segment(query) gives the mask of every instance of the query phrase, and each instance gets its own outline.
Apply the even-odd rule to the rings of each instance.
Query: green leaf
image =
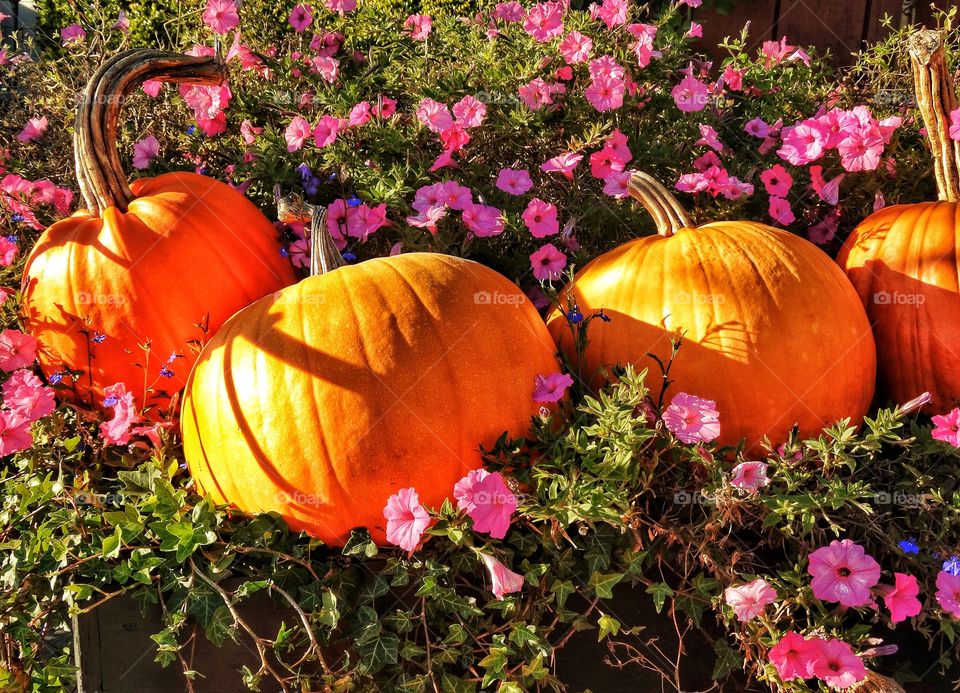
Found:
[[[613,587],[623,580],[624,576],[622,573],[593,573],[588,583],[598,597],[608,599],[613,597]]]
[[[728,675],[742,666],[743,659],[742,654],[732,649],[724,638],[719,638],[714,643],[714,652],[716,657],[714,669],[711,676],[713,680],[718,681],[725,679]]]
[[[667,597],[672,596],[674,593],[672,589],[664,582],[660,582],[647,587],[646,592],[652,595],[655,607],[657,613],[660,613],[663,607]]]
[[[372,637],[358,647],[357,652],[361,660],[361,670],[368,675],[375,674],[388,665],[398,663],[400,638],[395,634],[390,632],[381,632],[378,637]]]
[[[598,642],[610,635],[614,636],[618,635],[622,624],[614,617],[604,614],[599,618],[598,623],[599,627]]]

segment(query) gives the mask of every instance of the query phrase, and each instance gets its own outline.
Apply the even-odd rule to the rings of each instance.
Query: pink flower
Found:
[[[604,179],[604,185],[603,192],[612,197],[619,199],[626,197],[629,193],[629,183],[634,171],[624,171],[619,173],[615,172],[611,173]]]
[[[647,33],[643,33],[638,36],[637,41],[631,45],[631,49],[634,53],[637,59],[638,66],[644,68],[648,66],[653,59],[662,57],[662,53],[654,49],[654,30],[653,34]]]
[[[15,411],[3,410],[0,414],[0,458],[29,448],[33,441],[30,429],[31,422]]]
[[[731,66],[727,66],[724,70],[722,78],[726,86],[733,91],[741,91],[743,87],[743,83],[744,71],[736,69]]]
[[[385,118],[389,118],[396,112],[396,100],[386,96],[380,96],[378,99],[378,103],[372,107],[372,111],[375,116]]]
[[[452,180],[438,184],[439,188],[440,200],[455,210],[462,211],[473,202],[471,189]]]
[[[315,142],[318,147],[322,148],[335,142],[341,129],[344,125],[344,121],[326,113],[320,120],[312,132],[313,137]]]
[[[0,333],[0,370],[11,371],[31,365],[36,357],[37,342],[33,337],[18,330],[8,329]]]
[[[469,512],[473,510],[476,506],[474,499],[474,489],[477,484],[490,474],[483,468],[472,470],[455,484],[453,493],[454,497],[457,501],[457,507],[460,511]]]
[[[811,185],[814,191],[820,199],[831,205],[837,205],[839,198],[839,187],[846,174],[841,174],[837,176],[832,180],[828,182],[823,178],[822,171],[822,166],[810,166]]]
[[[240,131],[241,135],[245,143],[249,145],[254,143],[256,136],[263,132],[263,127],[254,126],[250,121],[245,119],[241,122]]]
[[[119,10],[117,19],[110,29],[122,31],[124,33],[128,33],[130,28],[128,16],[124,10]]]
[[[413,14],[407,17],[404,23],[404,28],[410,31],[411,37],[415,40],[426,40],[432,29],[432,18],[428,15]]]
[[[153,98],[157,97],[163,88],[163,83],[156,80],[145,80],[141,86],[142,90],[149,96]]]
[[[593,4],[590,8],[590,13],[592,18],[600,18],[609,29],[626,23],[628,5],[627,0],[604,0],[600,6]]]
[[[583,158],[583,155],[575,153],[564,153],[550,159],[541,165],[541,169],[546,172],[557,172],[561,173],[569,180],[573,181],[573,171]]]
[[[702,0],[678,0],[678,6],[686,5],[692,8],[696,8],[702,6]]]
[[[864,552],[864,548],[848,539],[840,541],[834,539],[829,546],[819,548],[809,555],[808,573],[813,577],[811,584],[814,595],[822,601],[837,602],[845,606],[857,607],[867,605],[872,601],[870,591],[879,581],[881,570],[878,562]]]
[[[349,208],[347,212],[347,232],[348,236],[359,239],[363,244],[371,234],[390,223],[387,219],[385,202],[373,207],[364,203],[354,208]]]
[[[301,116],[297,115],[291,121],[285,130],[284,137],[287,144],[288,152],[293,152],[301,149],[306,140],[311,136],[312,132],[311,126],[307,120]]]
[[[566,256],[551,243],[547,243],[530,255],[530,259],[535,279],[542,281],[559,279],[561,273],[566,266],[567,262]]]
[[[946,442],[955,447],[960,447],[960,408],[955,408],[947,414],[934,416],[931,420],[935,427],[931,430],[931,435],[934,440]]]
[[[5,267],[11,265],[15,259],[18,252],[18,247],[16,243],[5,236],[0,236],[0,265]],[[6,293],[3,293],[1,303],[6,300]]]
[[[520,3],[515,0],[511,0],[507,2],[501,2],[496,5],[492,17],[501,19],[507,22],[518,22],[523,20],[526,16],[526,11]]]
[[[563,32],[563,15],[565,7],[564,3],[559,1],[538,3],[530,8],[523,25],[525,31],[539,42],[546,42]]]
[[[439,133],[445,130],[451,126],[453,122],[453,118],[447,106],[428,98],[424,98],[420,102],[416,111],[416,118],[429,129],[434,132]]]
[[[102,405],[113,410],[113,415],[110,421],[100,424],[100,434],[106,445],[124,445],[128,443],[131,436],[130,427],[139,420],[135,407],[133,394],[127,391],[124,383],[117,383],[104,389],[105,398]]]
[[[761,179],[769,196],[784,197],[789,193],[793,183],[793,177],[779,164],[775,164],[774,166],[766,170],[761,175]]]
[[[491,583],[491,590],[498,600],[502,600],[504,595],[521,591],[524,581],[524,576],[510,570],[501,562],[492,556],[481,552],[479,555],[488,571]]]
[[[692,38],[703,38],[703,29],[702,25],[696,22],[691,22],[690,26],[686,35],[687,37]]]
[[[513,169],[505,168],[500,170],[495,184],[497,188],[512,195],[522,195],[533,187],[533,184],[528,171],[525,169]]]
[[[593,46],[593,40],[577,31],[570,31],[560,43],[558,47],[559,51],[567,64],[571,65],[585,62],[589,59]]]
[[[714,401],[701,398],[682,392],[674,396],[670,404],[663,413],[663,420],[668,430],[675,434],[684,443],[708,442],[717,438],[720,433],[719,413]]]
[[[776,154],[793,165],[802,166],[822,157],[827,142],[827,134],[823,131],[819,122],[812,119],[808,119],[799,123],[792,127],[783,129],[782,136],[783,144]]]
[[[492,538],[501,539],[505,537],[511,523],[511,517],[517,507],[517,499],[506,484],[501,474],[496,472],[482,475],[469,475],[460,481],[455,489],[455,496],[459,487],[458,507],[466,512],[473,521],[473,530],[479,533],[489,533]]]
[[[851,687],[866,677],[866,671],[862,661],[853,651],[849,644],[840,640],[831,638],[827,640],[818,640],[813,656],[813,675],[826,683],[829,688],[840,690]]]
[[[324,6],[332,12],[340,14],[341,16],[355,10],[357,5],[357,0],[324,0]]]
[[[46,131],[48,127],[48,122],[46,117],[38,117],[29,120],[21,132],[17,135],[16,139],[21,142],[31,142],[41,137]]]
[[[559,233],[559,225],[557,217],[557,209],[555,205],[546,202],[538,198],[533,198],[528,204],[525,210],[522,214],[522,218],[526,226],[532,235],[537,238],[542,238]]]
[[[894,573],[895,582],[894,586],[884,586],[882,596],[885,606],[890,611],[892,623],[897,623],[903,621],[920,613],[922,605],[917,597],[920,593],[916,577],[903,573]]]
[[[288,19],[289,23],[297,33],[301,33],[309,27],[313,20],[312,9],[311,5],[307,4],[299,4],[292,9]]]
[[[625,168],[625,163],[620,157],[615,149],[606,144],[602,150],[593,153],[590,157],[591,174],[595,177],[601,179],[606,179],[610,174],[623,172]]]
[[[451,125],[440,133],[440,139],[445,149],[451,153],[459,151],[469,142],[471,138],[465,127],[458,122],[453,122]]]
[[[487,105],[471,95],[465,96],[453,106],[452,110],[457,122],[465,128],[471,128],[480,126],[485,118],[487,111]]]
[[[855,132],[850,134],[842,140],[838,147],[841,158],[841,163],[845,170],[850,172],[869,171],[875,170],[879,164],[884,145],[882,136],[877,132]]]
[[[418,211],[418,215],[407,217],[406,221],[409,225],[420,228],[425,228],[435,235],[437,231],[436,225],[447,213],[447,209],[444,205],[439,207],[429,207]]]
[[[769,132],[769,127],[765,121],[758,117],[750,121],[745,125],[744,129],[748,134],[761,139],[766,138]]]
[[[756,492],[760,488],[770,484],[767,475],[768,464],[760,461],[747,461],[736,465],[732,470],[731,485],[741,490],[749,492]]]
[[[53,412],[55,408],[54,393],[52,388],[44,386],[42,382],[37,376],[27,369],[21,369],[14,372],[2,386],[4,403],[9,409],[30,421],[34,421]]]
[[[339,60],[333,57],[325,56],[317,56],[310,61],[311,71],[319,74],[324,81],[332,84],[337,80],[339,73]]]
[[[148,168],[152,159],[156,157],[159,151],[159,141],[151,134],[135,143],[133,146],[134,151],[133,158],[133,166],[140,170]]]
[[[798,633],[792,631],[786,633],[774,647],[768,653],[769,659],[776,669],[779,677],[784,681],[789,681],[796,678],[808,679],[813,677],[814,658],[819,654],[819,638],[806,639]]]
[[[763,579],[758,579],[737,587],[729,587],[725,589],[724,594],[725,603],[733,608],[736,618],[742,622],[749,621],[763,612],[766,606],[776,601],[778,593]]]
[[[936,581],[937,591],[935,596],[942,609],[951,615],[954,619],[960,619],[960,577],[944,570],[939,572]]]
[[[504,223],[502,211],[495,207],[470,202],[463,210],[462,217],[464,223],[476,237],[489,237],[498,235],[504,231]]]
[[[681,82],[674,87],[671,93],[674,100],[678,108],[684,112],[694,112],[703,110],[707,104],[709,95],[709,91],[706,85],[694,77],[689,73]]]
[[[206,8],[202,16],[203,21],[214,33],[221,34],[225,34],[239,25],[240,20],[236,4],[233,0],[207,0]]]
[[[352,108],[347,119],[347,125],[351,127],[361,126],[367,123],[371,117],[371,104],[367,101],[361,101]]]
[[[782,225],[786,226],[794,222],[796,218],[788,201],[782,198],[776,197],[771,197],[769,203],[769,214],[773,220]]]
[[[959,108],[951,112],[950,117],[950,121],[949,136],[956,141],[960,141],[960,108]]]
[[[85,30],[78,24],[72,24],[60,30],[61,41],[63,46],[69,46],[81,43],[86,35]]]
[[[535,402],[540,403],[549,403],[556,402],[563,398],[567,389],[574,384],[571,376],[565,373],[559,372],[545,376],[541,374],[535,376],[535,386],[532,397]]]
[[[623,79],[611,76],[598,76],[593,79],[584,92],[585,97],[592,106],[599,112],[605,112],[618,109],[622,106],[626,89],[626,85]]]
[[[386,536],[387,541],[409,552],[414,551],[420,542],[421,536],[430,523],[429,515],[420,503],[417,492],[412,488],[405,488],[390,496],[382,513],[387,520]]]
[[[708,146],[712,149],[718,152],[722,152],[725,148],[723,143],[719,139],[719,135],[713,127],[705,124],[700,124],[699,127],[701,134],[701,138],[695,143],[698,145]]]
[[[554,103],[552,96],[555,91],[564,91],[563,85],[557,85],[549,83],[540,78],[535,78],[526,84],[521,86],[518,91],[518,96],[529,109],[535,111],[543,107]]]

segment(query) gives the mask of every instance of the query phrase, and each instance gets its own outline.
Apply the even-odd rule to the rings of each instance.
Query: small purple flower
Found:
[[[342,255],[343,259],[349,262],[351,262],[356,261],[357,257],[354,253],[347,251],[349,252],[344,252]]]
[[[954,576],[960,576],[960,557],[954,555],[944,562],[942,567],[944,571]]]
[[[97,344],[102,344],[108,336],[98,331],[95,332],[93,337],[91,337],[91,341]]]
[[[119,402],[119,398],[115,395],[111,395],[105,399],[103,403],[104,407],[111,407],[115,406]]]
[[[167,378],[172,378],[175,374],[175,372],[171,370],[164,364],[159,371],[160,376]]]
[[[919,554],[919,546],[915,542],[915,538],[911,536],[910,539],[902,540],[897,544],[902,550],[905,554]]]
[[[583,321],[584,317],[576,308],[567,314],[568,321],[572,324],[578,324]]]
[[[612,318],[605,314],[603,310],[601,310],[594,314],[594,317],[596,317],[607,323],[611,322]]]
[[[571,376],[560,372],[545,376],[541,374],[535,377],[535,388],[532,396],[534,401],[538,403],[556,402],[563,398],[566,391],[574,382]]]
[[[64,375],[61,371],[53,374],[49,378],[49,383],[54,384],[60,383]]]
[[[352,208],[358,207],[362,204],[362,200],[358,197],[353,195],[347,199],[347,205]]]

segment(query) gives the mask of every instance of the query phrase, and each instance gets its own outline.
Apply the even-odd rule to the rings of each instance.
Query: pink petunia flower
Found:
[[[432,233],[436,235],[437,231],[436,224],[447,215],[447,209],[444,205],[438,207],[429,207],[418,211],[418,215],[406,217],[406,222],[411,226],[421,228],[425,228]]]
[[[424,98],[420,102],[416,111],[416,116],[418,120],[433,132],[439,133],[450,127],[453,123],[453,118],[447,106],[428,98]]]
[[[745,76],[745,72],[728,65],[723,71],[722,78],[726,87],[732,91],[742,91],[743,87],[743,77]]]
[[[778,596],[775,590],[762,577],[738,587],[729,587],[724,590],[724,601],[733,608],[736,618],[742,622],[751,620],[763,612],[766,606],[775,602]]]
[[[823,601],[838,602],[845,606],[857,607],[869,604],[872,600],[870,590],[879,582],[881,571],[880,566],[874,558],[868,555],[862,547],[847,538],[841,541],[835,540],[828,546],[819,548],[809,555],[808,573],[813,577],[811,585],[815,597]]]
[[[720,140],[717,131],[711,126],[704,124],[700,124],[699,129],[701,133],[701,138],[695,144],[699,146],[707,146],[718,152],[723,152],[725,148],[724,144]]]
[[[565,3],[558,1],[538,3],[530,8],[523,25],[524,30],[537,41],[543,43],[563,33],[563,16],[565,8]]]
[[[602,20],[608,28],[612,28],[625,24],[627,20],[627,16],[628,4],[627,0],[603,0],[602,5],[593,4],[590,8],[590,14],[592,18]]]
[[[457,122],[465,128],[471,128],[478,127],[482,124],[487,112],[487,108],[486,104],[472,96],[465,96],[453,106],[452,110]]]
[[[0,333],[0,369],[7,371],[12,371],[29,366],[33,363],[36,357],[37,343],[33,337],[18,330],[8,329]]]
[[[686,35],[689,38],[703,38],[703,26],[696,22],[691,22],[691,23]]]
[[[50,414],[55,410],[54,392],[52,388],[43,385],[42,381],[28,369],[21,369],[14,372],[2,386],[4,403],[9,409],[30,421],[34,421]]]
[[[312,129],[308,121],[301,116],[297,115],[291,121],[287,127],[284,134],[284,138],[287,144],[287,148],[288,152],[293,152],[301,149],[303,145],[312,133]]]
[[[377,103],[372,108],[372,113],[376,116],[384,118],[389,118],[396,112],[396,100],[386,96],[380,96]]]
[[[203,21],[214,33],[221,34],[225,34],[239,25],[240,21],[238,10],[234,0],[208,0],[202,16]]]
[[[772,219],[783,226],[788,226],[794,222],[796,218],[789,203],[786,199],[778,197],[771,197],[769,203],[769,213]]]
[[[678,108],[684,112],[695,112],[703,110],[707,105],[709,97],[709,88],[702,82],[689,74],[671,90],[671,94]]]
[[[960,108],[959,108],[951,112],[950,119],[949,136],[956,141],[960,141]]]
[[[716,402],[682,392],[674,396],[670,404],[663,413],[663,420],[668,430],[678,437],[685,444],[713,441],[720,435],[719,413],[716,408]]]
[[[477,484],[490,474],[487,470],[481,468],[472,470],[455,484],[453,493],[454,497],[457,501],[457,507],[460,511],[469,512],[475,508],[474,495],[474,489]]]
[[[762,119],[758,117],[753,119],[746,124],[744,128],[745,131],[752,136],[762,139],[767,137],[770,129],[767,123]]]
[[[793,183],[793,178],[780,164],[776,164],[761,173],[761,179],[764,184],[766,190],[769,195],[784,198],[789,192]]]
[[[583,158],[583,154],[573,153],[564,153],[550,159],[545,162],[541,165],[541,169],[546,172],[559,172],[569,180],[573,181],[573,171]]]
[[[916,578],[908,574],[896,572],[894,574],[895,582],[894,586],[883,586],[882,591],[882,596],[885,606],[890,612],[892,622],[897,623],[919,614],[923,606],[918,598],[919,588]]]
[[[128,33],[130,29],[130,23],[127,14],[124,10],[119,10],[117,19],[110,29],[121,31],[123,33]]]
[[[811,166],[809,170],[811,178],[811,187],[821,200],[831,205],[837,205],[839,200],[839,188],[846,175],[842,173],[829,182],[825,180],[822,174],[823,166]]]
[[[30,429],[31,422],[20,414],[11,410],[2,410],[0,414],[0,458],[29,448],[33,442],[32,435]]]
[[[498,600],[502,600],[504,595],[521,591],[524,581],[523,576],[510,570],[501,562],[492,556],[482,552],[479,554],[488,571],[491,583],[491,590]]]
[[[30,142],[40,138],[46,131],[48,127],[48,122],[46,117],[38,117],[30,119],[16,138],[19,142]]]
[[[730,481],[731,485],[738,489],[752,493],[769,484],[769,479],[767,475],[768,465],[760,461],[747,461],[738,464],[732,469]]]
[[[509,23],[522,21],[526,16],[526,11],[520,3],[515,0],[511,0],[507,2],[501,2],[497,4],[491,16],[497,18]]]
[[[103,403],[105,407],[112,409],[113,413],[111,420],[101,423],[99,428],[101,437],[106,445],[124,445],[129,442],[131,435],[130,427],[139,420],[134,403],[133,394],[127,391],[124,383],[117,383],[104,389],[105,398]]]
[[[512,195],[521,195],[530,190],[534,186],[527,169],[516,169],[502,168],[498,174],[497,179],[495,184],[497,188]]]
[[[623,172],[625,168],[625,163],[620,157],[618,153],[613,147],[606,145],[600,150],[591,154],[590,158],[591,174],[595,177],[601,179],[606,179],[610,174]]]
[[[18,244],[5,236],[0,236],[0,265],[5,267],[11,265],[14,261],[18,253]],[[0,299],[0,304],[6,300],[7,295],[5,291]]]
[[[62,46],[71,46],[76,45],[82,42],[86,36],[86,32],[80,25],[75,23],[62,28],[60,32]]]
[[[357,6],[357,0],[324,0],[324,6],[332,12],[338,13],[342,16],[355,10]]]
[[[132,162],[135,169],[142,170],[148,168],[152,159],[158,155],[159,151],[159,143],[155,136],[151,134],[135,143],[133,146],[134,152]]]
[[[876,131],[852,133],[842,140],[838,147],[841,158],[841,163],[845,170],[850,172],[871,171],[875,170],[879,164],[884,147],[883,137]]]
[[[593,107],[599,112],[605,112],[618,109],[623,105],[624,97],[626,90],[626,83],[622,78],[601,75],[593,78],[584,92],[584,96]]]
[[[533,198],[528,204],[525,210],[522,214],[522,218],[526,226],[532,235],[537,238],[542,238],[559,233],[559,225],[556,206],[537,198]]]
[[[813,654],[813,675],[826,683],[829,688],[840,690],[848,688],[861,681],[866,677],[866,670],[862,661],[853,651],[849,643],[832,638],[827,640],[818,640]]]
[[[955,408],[945,415],[939,415],[933,416],[931,420],[935,427],[931,430],[931,435],[934,440],[946,442],[955,447],[960,447],[960,408]]]
[[[420,503],[417,492],[412,488],[405,488],[390,496],[382,513],[387,520],[386,536],[387,541],[409,552],[415,551],[420,542],[421,536],[430,523],[429,515]]]
[[[621,199],[629,195],[629,183],[634,171],[626,170],[621,172],[614,172],[609,174],[604,180],[604,185],[603,192],[608,195],[617,199]]]
[[[313,20],[312,9],[311,5],[307,4],[299,4],[292,9],[289,16],[289,23],[297,33],[301,33],[307,29],[311,24]]]
[[[819,644],[821,640],[815,637],[808,639],[795,632],[791,631],[786,633],[768,653],[768,658],[775,668],[779,677],[784,681],[789,681],[797,678],[806,679],[813,678],[814,659],[819,655]]]
[[[467,477],[458,482],[462,496],[465,500],[463,509],[473,521],[473,530],[479,533],[489,533],[492,538],[501,539],[505,537],[511,523],[511,517],[517,507],[517,499],[506,484],[501,473],[494,472],[481,476]],[[459,485],[468,484],[469,488]]]
[[[142,90],[149,96],[153,98],[157,97],[164,86],[163,82],[155,80],[145,80],[141,86]]]
[[[246,119],[242,121],[240,128],[240,132],[243,139],[246,144],[252,144],[256,141],[256,136],[263,132],[263,127],[255,126],[248,120]]]
[[[944,570],[939,572],[936,581],[937,591],[935,595],[937,601],[943,610],[950,614],[954,619],[960,619],[960,577]]]
[[[593,47],[593,40],[577,31],[570,31],[559,44],[558,49],[567,64],[572,65],[582,63],[588,61]]]
[[[796,166],[802,166],[818,159],[823,155],[828,137],[817,120],[809,119],[788,128],[783,129],[781,135],[783,144],[777,153],[781,158]]]
[[[535,385],[532,396],[534,401],[538,403],[549,403],[556,402],[563,398],[567,389],[573,385],[573,378],[568,374],[560,372],[545,376],[541,374],[535,376]]]
[[[558,279],[567,264],[567,258],[565,254],[559,250],[551,243],[547,243],[530,255],[530,260],[534,276],[539,281]]]
[[[328,114],[324,114],[319,121],[317,125],[312,131],[313,138],[317,146],[321,148],[325,147],[336,141],[339,133],[344,126],[344,120]]]
[[[422,41],[426,40],[431,32],[432,28],[432,18],[428,15],[413,14],[407,17],[404,23],[404,28],[410,32],[411,38]]]
[[[469,202],[463,209],[462,216],[464,223],[476,237],[490,237],[498,235],[504,231],[504,221],[502,211],[496,207]]]

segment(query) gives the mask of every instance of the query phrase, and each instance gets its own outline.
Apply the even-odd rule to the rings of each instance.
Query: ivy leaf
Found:
[[[351,530],[350,536],[342,550],[344,555],[353,555],[364,556],[368,558],[377,554],[378,550],[376,545],[371,539],[369,533],[365,528]]]
[[[372,637],[356,649],[361,661],[361,670],[368,675],[375,674],[388,665],[398,663],[400,638],[395,634],[390,632],[381,632],[378,637]]]
[[[713,680],[718,681],[724,679],[732,672],[740,668],[742,664],[743,659],[741,654],[730,647],[725,639],[719,638],[714,643],[714,652],[716,657],[714,669],[711,676]]]
[[[660,582],[662,583],[656,583],[647,587],[646,592],[652,595],[655,607],[657,613],[660,613],[663,607],[667,597],[672,596],[674,593],[672,589],[666,583]]]
[[[608,599],[613,597],[612,588],[623,580],[624,575],[621,573],[594,573],[590,578],[588,583],[598,597]]]
[[[604,614],[599,618],[598,623],[599,627],[598,642],[610,635],[614,636],[618,635],[622,624],[614,617]]]

